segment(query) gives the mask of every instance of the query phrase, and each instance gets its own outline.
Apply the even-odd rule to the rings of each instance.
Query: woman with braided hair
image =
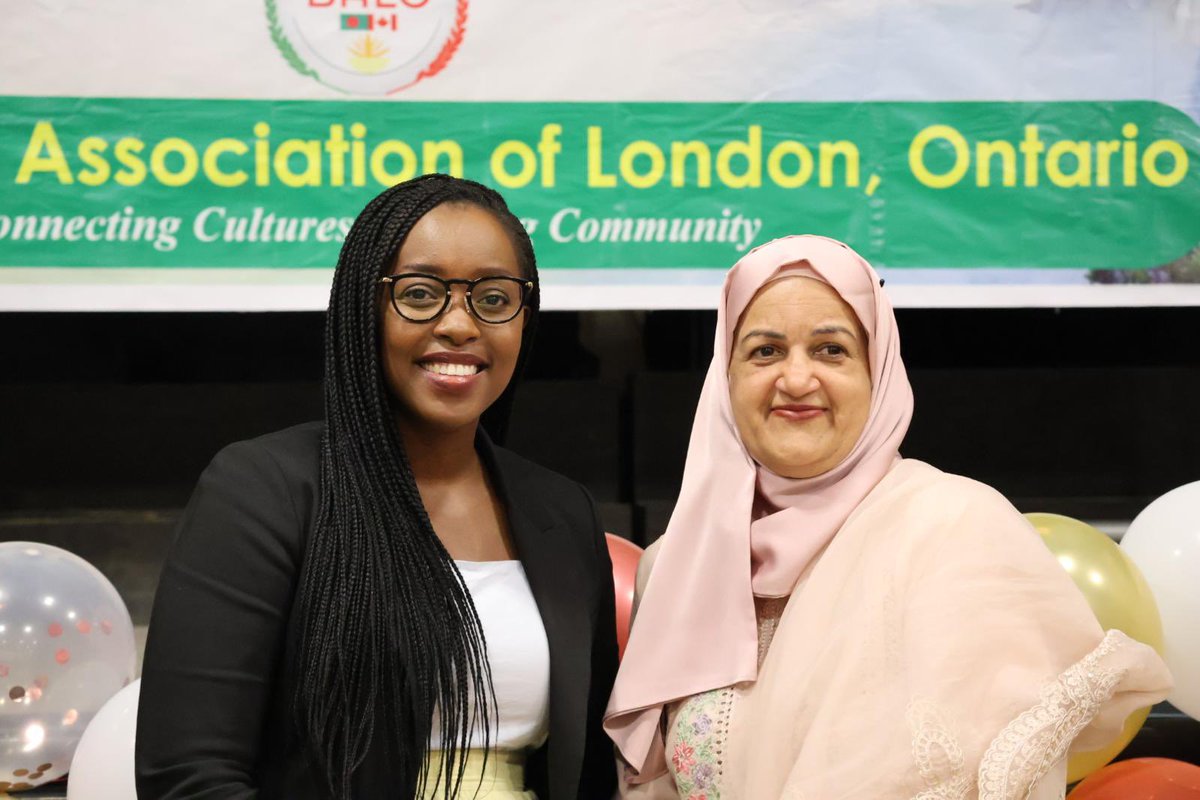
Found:
[[[613,583],[603,533],[586,489],[493,444],[480,422],[501,430],[516,374],[529,349],[538,308],[538,281],[531,239],[497,193],[474,182],[432,174],[387,189],[364,209],[346,238],[334,277],[326,326],[325,419],[226,447],[202,474],[165,564],[154,607],[144,662],[136,748],[137,787],[142,800],[212,799],[490,798],[494,800],[609,798],[613,790],[611,748],[599,726],[616,667]]]

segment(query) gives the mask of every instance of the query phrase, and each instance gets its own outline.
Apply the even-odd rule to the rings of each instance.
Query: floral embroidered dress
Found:
[[[691,697],[672,706],[669,711],[666,744],[669,766],[679,797],[685,800],[717,800],[721,799],[725,742],[739,696],[746,690],[735,686],[711,691]],[[758,622],[758,661],[761,666],[773,638],[776,627],[788,598],[757,598],[755,603]]]

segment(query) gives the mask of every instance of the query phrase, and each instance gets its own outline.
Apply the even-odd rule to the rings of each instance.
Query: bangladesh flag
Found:
[[[370,30],[372,27],[372,16],[369,14],[341,14],[341,30]]]

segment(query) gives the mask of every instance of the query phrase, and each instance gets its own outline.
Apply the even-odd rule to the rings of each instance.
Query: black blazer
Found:
[[[306,539],[316,515],[322,423],[311,423],[226,447],[217,455],[201,477],[180,524],[160,578],[146,646],[137,726],[136,781],[140,800],[200,800],[325,800],[327,793],[306,760],[290,713],[298,635],[293,605]],[[592,499],[582,486],[492,444],[481,434],[477,446],[506,507],[513,539],[544,623],[550,651],[549,739],[527,762],[527,783],[541,800],[612,797],[616,776],[611,746],[600,725],[616,671],[615,608],[610,558]],[[355,798],[394,797],[385,779],[388,753],[377,744],[355,776]]]

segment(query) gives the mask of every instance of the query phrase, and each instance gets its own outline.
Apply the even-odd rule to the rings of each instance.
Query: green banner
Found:
[[[523,103],[108,99],[104,98],[0,97],[0,267],[330,267],[352,218],[381,188],[421,173],[439,170],[479,180],[500,189],[531,231],[541,264],[549,268],[727,267],[750,247],[781,235],[810,231],[845,240],[881,267],[1009,267],[1142,269],[1177,259],[1200,243],[1200,131],[1193,120],[1173,108],[1152,102],[718,103]]]

